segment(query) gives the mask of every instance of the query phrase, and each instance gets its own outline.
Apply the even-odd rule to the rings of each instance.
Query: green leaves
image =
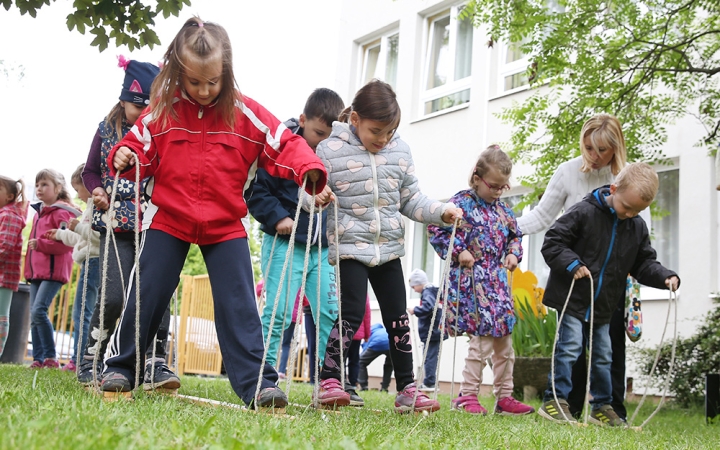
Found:
[[[119,0],[75,0],[73,4],[76,10],[66,17],[66,23],[69,31],[76,30],[82,34],[89,30],[95,37],[90,44],[99,48],[101,52],[107,48],[111,38],[116,46],[127,45],[130,51],[145,46],[153,47],[160,44],[158,36],[151,28],[155,23],[154,19],[159,13],[165,18],[178,15],[182,8],[191,4],[190,0],[158,0],[154,9],[141,1]],[[3,7],[8,11],[13,4],[23,14],[28,14],[32,17],[36,17],[37,10],[46,5],[50,5],[50,0],[0,0]]]
[[[516,313],[517,321],[513,330],[512,336],[513,348],[516,356],[527,357],[551,357],[557,325],[557,316],[555,310],[549,310],[547,316],[540,316],[530,307],[528,302],[515,302],[517,310]]]
[[[705,126],[707,133],[696,145],[712,150],[720,140],[720,76],[720,9],[717,2],[705,0],[619,0],[610,2],[598,0],[557,1],[539,0],[475,0],[468,4],[476,25],[485,24],[492,41],[522,42],[522,48],[529,58],[528,76],[531,80],[532,95],[498,114],[513,129],[510,145],[511,157],[534,165],[536,172],[520,181],[535,190],[529,201],[542,191],[557,165],[579,154],[579,133],[585,120],[601,112],[616,115],[623,124],[630,161],[641,160],[652,161],[663,160],[662,147],[667,139],[666,126],[689,114],[694,116]],[[563,6],[548,9],[547,4]]]

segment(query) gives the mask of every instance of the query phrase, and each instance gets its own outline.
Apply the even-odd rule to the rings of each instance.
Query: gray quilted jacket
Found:
[[[404,223],[402,215],[421,223],[446,225],[441,218],[443,212],[454,205],[430,199],[420,192],[410,148],[396,133],[386,147],[376,154],[367,151],[346,123],[334,122],[330,137],[318,145],[317,154],[325,164],[328,174],[328,184],[338,199],[338,211],[339,251],[340,259],[355,259],[368,266],[376,266],[404,256]],[[334,206],[330,205],[327,228],[329,247],[329,262],[336,265],[335,231],[336,227]]]

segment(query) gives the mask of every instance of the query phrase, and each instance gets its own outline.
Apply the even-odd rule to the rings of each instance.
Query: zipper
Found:
[[[379,211],[379,188],[377,178],[377,168],[374,154],[368,152],[370,158],[373,180],[373,204],[376,220],[376,229],[374,241],[375,252],[378,264],[380,264],[380,244],[379,244],[381,229],[381,223]]]
[[[594,295],[593,302],[597,299],[601,290],[604,272],[606,268],[613,249],[617,225],[619,220],[616,216],[613,222],[613,226],[612,230],[611,239],[604,263],[601,269],[598,279],[598,285]],[[588,308],[585,317],[585,321],[589,321],[590,308]]]
[[[204,107],[201,106],[198,112],[198,119],[202,119],[204,110]]]
[[[205,140],[206,138],[205,122],[201,120],[201,143],[199,155],[202,160],[199,170],[204,173],[205,148],[206,144]],[[199,172],[198,177],[197,186],[198,216],[201,218],[205,216],[202,212],[201,190],[203,174]],[[197,223],[195,233],[196,237],[194,242],[199,242],[200,229],[202,228],[202,223]],[[202,119],[204,110],[204,106],[200,106],[198,113],[198,119]]]

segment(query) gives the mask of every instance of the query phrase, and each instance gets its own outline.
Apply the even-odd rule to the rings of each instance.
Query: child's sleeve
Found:
[[[0,214],[0,257],[4,258],[5,254],[14,250],[20,240],[22,242],[22,226],[6,214]]]
[[[268,227],[274,227],[282,219],[291,215],[282,205],[279,199],[274,193],[279,190],[279,183],[277,183],[277,178],[272,177],[263,169],[258,169],[256,173],[256,177],[252,184],[250,189],[245,193],[245,201],[252,216],[259,222]]]
[[[436,252],[441,259],[447,259],[447,253],[450,242],[450,237],[452,233],[452,227],[436,225],[432,224],[427,227],[429,241]],[[453,263],[457,262],[457,256],[467,249],[466,240],[469,225],[465,220],[461,220],[457,228],[452,248],[450,259]],[[462,208],[463,203],[460,192],[450,199],[450,203],[457,205]],[[464,216],[467,212],[463,207]]]
[[[630,273],[639,282],[644,285],[661,289],[666,289],[665,280],[670,277],[677,276],[679,281],[681,280],[674,271],[666,268],[658,261],[656,252],[651,245],[647,228],[643,220],[638,220],[642,227],[641,234],[641,243],[633,266]]]
[[[149,108],[146,108],[130,131],[126,134],[120,142],[115,145],[108,155],[107,162],[111,176],[116,176],[116,170],[113,164],[113,159],[117,151],[122,147],[127,147],[139,158],[140,176],[141,180],[154,175],[158,163],[157,150],[153,142],[153,136],[149,124],[152,119]],[[134,164],[128,166],[119,176],[126,179],[135,180],[136,176],[136,166]]]
[[[442,213],[447,209],[455,206],[450,203],[445,203],[429,198],[420,191],[418,179],[415,175],[415,167],[409,147],[402,141],[398,139],[398,143],[399,150],[403,150],[407,153],[405,174],[399,187],[400,191],[400,212],[407,217],[415,221],[428,224],[445,225],[450,225],[442,220]]]
[[[259,158],[259,167],[264,168],[270,175],[290,179],[302,187],[303,179],[310,170],[319,170],[321,175],[317,183],[317,191],[321,192],[327,181],[327,173],[323,163],[308,145],[303,137],[295,134],[261,105],[245,96],[241,104],[241,110],[256,129],[256,133],[263,143],[264,148]],[[306,191],[312,194],[312,187],[308,181]]]
[[[523,255],[522,242],[522,232],[518,229],[517,220],[513,211],[508,205],[503,203],[503,208],[507,216],[508,224],[507,251],[506,253],[515,255],[518,260],[518,262],[522,260]]]
[[[93,138],[84,169],[82,173],[82,180],[84,185],[91,194],[95,188],[102,187],[101,168],[101,150],[102,142],[99,129],[98,129]]]
[[[431,317],[432,313],[435,308],[437,291],[433,289],[427,288],[422,290],[421,297],[421,305],[414,308],[415,315],[419,318]]]
[[[66,229],[58,229],[56,233],[58,240],[67,246],[71,247],[75,247],[82,239],[81,235],[77,232]]]
[[[42,253],[56,255],[68,252],[73,247],[67,245],[62,242],[48,239],[41,236],[37,238],[37,245],[36,250]],[[75,216],[70,211],[59,209],[53,213],[49,219],[51,229],[60,229],[61,222],[69,223]]]
[[[580,258],[572,249],[574,245],[580,237],[582,224],[584,220],[584,215],[582,211],[583,202],[575,205],[562,215],[546,233],[541,252],[547,264],[551,270],[560,273],[564,272],[570,275],[574,274],[580,266],[584,265]]]

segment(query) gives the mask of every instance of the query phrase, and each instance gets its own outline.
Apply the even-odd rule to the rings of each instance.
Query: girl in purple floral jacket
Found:
[[[458,192],[448,201],[463,209],[464,219],[458,227],[452,247],[448,299],[448,313],[446,325],[451,335],[458,336],[466,333],[471,337],[463,375],[460,396],[452,401],[452,408],[483,415],[488,412],[478,401],[478,394],[486,359],[492,354],[494,380],[495,412],[504,415],[520,415],[533,413],[535,409],[512,399],[514,355],[511,334],[516,320],[513,301],[508,280],[507,270],[514,271],[522,257],[521,237],[512,209],[499,198],[509,187],[512,163],[508,156],[497,146],[493,145],[481,153],[469,180],[470,189]],[[446,259],[452,228],[429,225],[428,230],[431,243],[441,258]]]

